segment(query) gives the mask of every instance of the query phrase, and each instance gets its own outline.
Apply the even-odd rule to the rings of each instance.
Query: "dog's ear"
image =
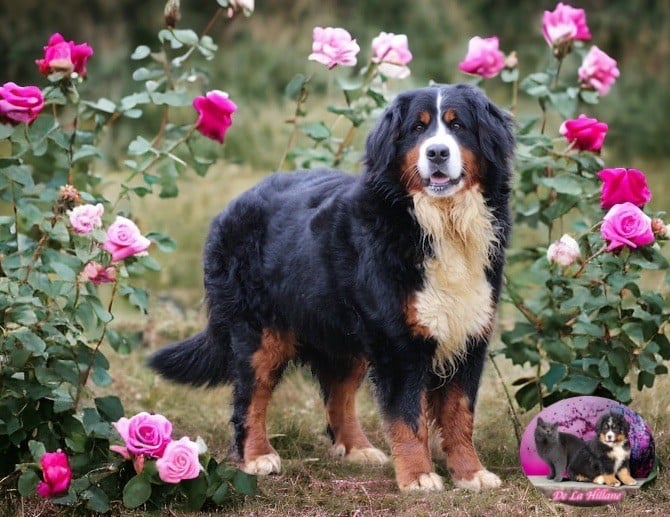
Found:
[[[396,143],[399,137],[401,123],[403,115],[405,102],[402,96],[398,96],[385,110],[369,134],[366,141],[366,149],[364,163],[368,170],[374,172],[382,172],[388,170],[392,165],[396,158],[397,152]]]
[[[479,143],[482,152],[487,160],[492,163],[502,164],[508,162],[513,157],[515,142],[513,130],[514,124],[511,114],[501,109],[485,97],[478,111]]]

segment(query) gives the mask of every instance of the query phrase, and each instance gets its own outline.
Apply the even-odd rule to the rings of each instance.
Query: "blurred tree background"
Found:
[[[219,55],[210,87],[227,91],[244,108],[238,115],[244,128],[231,138],[227,157],[259,167],[274,167],[277,157],[264,158],[257,150],[274,132],[254,124],[266,106],[283,107],[283,89],[295,74],[307,71],[313,26],[345,26],[362,45],[361,60],[369,57],[368,44],[381,31],[407,34],[414,57],[410,82],[423,86],[427,81],[452,82],[466,79],[455,67],[465,54],[468,40],[474,35],[499,35],[503,52],[518,50],[522,75],[533,70],[551,57],[541,35],[542,10],[553,10],[557,1],[517,0],[471,0],[465,3],[454,0],[259,0],[253,17],[216,24],[210,35],[225,51]],[[619,159],[668,157],[665,135],[666,114],[670,112],[670,0],[577,0],[567,3],[585,9],[594,43],[617,60],[622,74],[608,98],[592,114],[610,123],[607,146]],[[4,22],[0,37],[0,65],[4,81],[40,84],[34,60],[42,56],[41,48],[53,32],[60,32],[68,39],[87,42],[96,50],[89,66],[89,90],[96,95],[118,98],[127,88],[130,74],[119,74],[119,69],[132,69],[129,53],[139,44],[155,45],[155,30],[163,25],[163,0],[63,0],[59,2],[0,0],[0,18]],[[216,8],[215,0],[182,0],[182,25],[201,29]],[[313,78],[316,91],[326,91],[326,73]]]

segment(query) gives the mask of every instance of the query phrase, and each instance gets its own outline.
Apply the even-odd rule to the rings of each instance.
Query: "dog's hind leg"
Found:
[[[628,468],[624,467],[618,471],[616,475],[620,481],[626,485],[634,485],[638,482],[632,477]]]
[[[234,348],[241,350],[250,343],[252,336],[260,339],[260,346],[245,360],[239,362],[234,392],[234,410],[232,420],[234,427],[233,455],[237,458],[241,469],[250,474],[264,475],[281,472],[281,463],[279,455],[269,442],[266,427],[266,413],[273,390],[279,380],[288,361],[295,356],[295,337],[290,333],[265,328],[260,336],[251,331],[235,333],[234,338],[240,340]]]
[[[356,414],[356,393],[364,377],[368,367],[367,361],[361,358],[354,358],[351,363],[342,368],[344,375],[335,376],[331,372],[341,368],[328,368],[329,372],[315,370],[321,385],[325,401],[328,423],[328,433],[333,441],[332,454],[347,461],[357,463],[380,464],[388,462],[388,458],[384,452],[372,446],[361,427]]]

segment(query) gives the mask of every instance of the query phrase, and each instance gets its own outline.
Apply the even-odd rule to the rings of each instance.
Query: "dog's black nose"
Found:
[[[429,146],[426,150],[426,156],[431,163],[440,164],[446,161],[449,157],[450,152],[448,146],[441,144],[434,144]]]

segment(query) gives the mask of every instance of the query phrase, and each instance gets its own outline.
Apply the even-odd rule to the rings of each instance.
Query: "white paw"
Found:
[[[498,476],[491,472],[485,469],[483,469],[476,472],[471,479],[466,479],[454,480],[454,485],[457,487],[477,491],[484,489],[496,488],[500,487],[502,482]]]
[[[438,491],[443,490],[444,486],[442,478],[434,472],[424,473],[419,475],[418,479],[403,487],[399,487],[403,491]]]
[[[276,453],[270,453],[268,454],[262,455],[245,464],[242,469],[245,473],[257,475],[267,475],[275,473],[280,473],[281,469],[281,461],[279,455]]]
[[[344,457],[344,461],[360,464],[379,464],[379,465],[387,463],[389,460],[388,456],[382,451],[373,447],[369,447],[365,448],[352,448]]]

